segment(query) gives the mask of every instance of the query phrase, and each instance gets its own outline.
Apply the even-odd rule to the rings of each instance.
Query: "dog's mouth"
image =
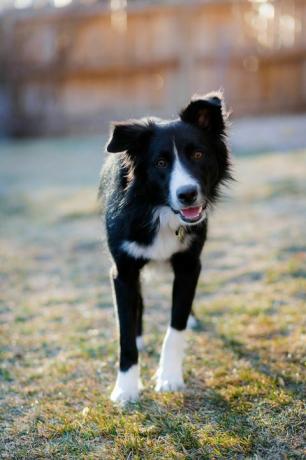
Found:
[[[172,210],[177,214],[178,214],[180,218],[184,223],[189,224],[194,224],[198,223],[204,219],[206,212],[206,208],[207,204],[205,202],[203,205],[197,206],[188,207],[177,210]]]
[[[202,218],[203,212],[204,211],[203,206],[198,206],[196,207],[190,207],[184,208],[179,211],[182,219],[187,222],[191,222],[194,223],[198,221]]]

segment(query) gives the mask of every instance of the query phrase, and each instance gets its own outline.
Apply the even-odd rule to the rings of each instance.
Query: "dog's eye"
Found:
[[[156,162],[157,163],[155,163],[158,168],[166,168],[168,164],[167,160],[163,158],[159,158]]]
[[[191,154],[191,159],[197,161],[201,159],[202,159],[203,155],[204,155],[203,152],[199,151],[196,151]]]

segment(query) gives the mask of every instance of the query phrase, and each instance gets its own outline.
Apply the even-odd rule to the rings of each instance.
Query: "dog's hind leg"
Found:
[[[140,281],[139,280],[138,289],[138,299],[137,320],[136,341],[138,351],[142,351],[144,349],[143,330],[143,317],[144,307],[141,289]]]
[[[175,275],[173,287],[172,303],[171,322],[166,334],[163,344],[157,376],[156,391],[174,391],[184,387],[182,364],[184,355],[185,341],[185,331],[190,313],[197,283],[201,268],[200,260],[195,256],[191,256],[190,254],[178,253],[171,260]]]
[[[193,309],[192,309],[188,318],[187,325],[187,329],[194,330],[198,329],[199,328],[201,323],[195,314]]]

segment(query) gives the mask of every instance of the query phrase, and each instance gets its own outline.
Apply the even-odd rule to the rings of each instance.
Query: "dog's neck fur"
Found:
[[[134,241],[125,240],[122,244],[122,248],[131,256],[135,258],[140,258],[152,260],[169,260],[173,254],[188,249],[189,246],[192,240],[192,234],[187,234],[183,241],[181,241],[177,238],[176,233],[181,224],[176,214],[174,214],[170,208],[166,206],[163,206],[156,209],[153,217],[157,230],[154,238],[151,244],[149,245],[140,244]]]

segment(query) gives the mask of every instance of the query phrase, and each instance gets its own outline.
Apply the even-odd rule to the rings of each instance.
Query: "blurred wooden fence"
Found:
[[[228,104],[233,110],[234,115],[261,114],[306,110],[306,0],[277,0],[273,2],[227,1],[186,2],[176,5],[154,5],[133,3],[131,7],[121,9],[119,0],[112,9],[101,6],[73,7],[60,10],[49,9],[38,12],[8,13],[0,17],[0,63],[1,67],[0,90],[0,115],[8,130],[15,135],[102,131],[110,120],[149,114],[172,116],[193,92],[204,92],[223,86]]]

